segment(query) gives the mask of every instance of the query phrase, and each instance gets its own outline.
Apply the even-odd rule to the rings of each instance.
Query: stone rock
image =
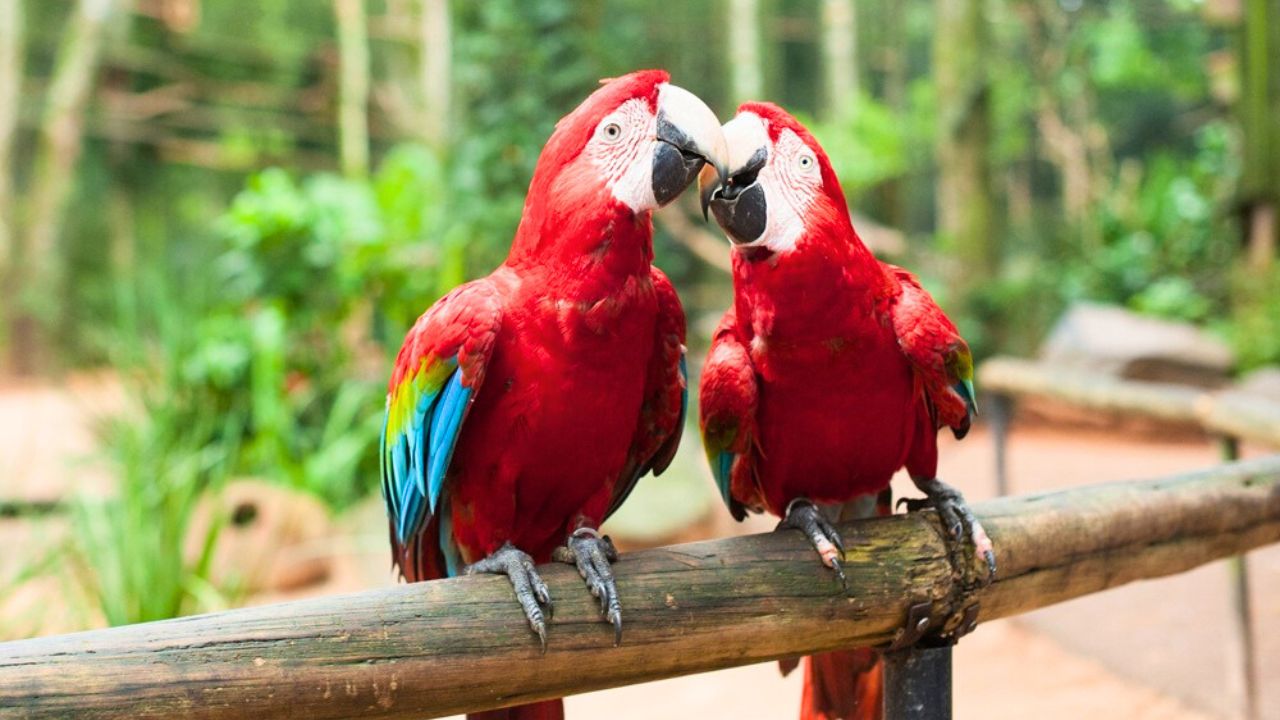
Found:
[[[312,495],[255,479],[243,479],[230,482],[217,497],[206,499],[196,511],[188,536],[187,546],[189,557],[193,560],[198,556],[215,514],[221,515],[222,523],[211,565],[211,575],[216,584],[229,585],[248,593],[289,590],[321,582],[330,576],[333,560],[330,552],[324,552],[332,535],[332,523],[326,507]]]
[[[1059,320],[1041,348],[1041,358],[1045,361],[1127,379],[1186,384],[1206,388],[1220,387],[1228,382],[1235,363],[1234,354],[1225,343],[1193,325],[1143,316],[1123,308],[1092,303],[1077,303],[1069,308]]]

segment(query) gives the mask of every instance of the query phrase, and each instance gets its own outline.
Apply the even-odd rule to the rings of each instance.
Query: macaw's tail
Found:
[[[866,647],[854,650],[832,652],[804,658],[805,674],[800,716],[800,720],[879,720],[882,716],[883,692],[883,665],[877,652]]]
[[[558,699],[478,713],[473,713],[466,716],[468,720],[564,720],[563,701]]]

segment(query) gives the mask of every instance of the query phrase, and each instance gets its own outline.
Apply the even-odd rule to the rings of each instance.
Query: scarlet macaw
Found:
[[[607,81],[559,123],[541,153],[507,261],[488,276],[457,287],[423,314],[407,335],[390,378],[382,442],[382,489],[389,516],[393,561],[409,583],[471,572],[507,574],[529,623],[546,650],[546,620],[553,602],[533,565],[554,558],[575,564],[621,640],[621,610],[610,565],[617,551],[596,529],[625,499],[641,475],[666,469],[680,439],[686,399],[684,360],[685,318],[676,292],[663,273],[653,266],[651,212],[680,195],[709,160],[722,169],[726,151],[718,119],[698,97],[672,84],[666,71],[648,70]],[[559,700],[488,714],[484,717],[561,717]]]
[[[701,428],[712,469],[723,497],[735,518],[766,510],[782,518],[779,527],[800,529],[844,585],[840,557],[844,547],[833,521],[889,512],[888,489],[892,475],[904,466],[927,500],[906,501],[910,509],[933,506],[956,537],[964,530],[995,573],[992,543],[957,491],[936,478],[936,432],[945,424],[960,438],[967,433],[975,409],[970,350],[954,326],[910,272],[878,261],[860,240],[853,227],[841,187],[824,151],[804,126],[777,105],[748,102],[724,128],[730,155],[728,177],[701,183],[704,209],[710,208],[732,243],[735,299],[714,334],[700,389]],[[879,663],[869,649],[826,654],[808,659],[802,718],[879,717],[881,697]]]

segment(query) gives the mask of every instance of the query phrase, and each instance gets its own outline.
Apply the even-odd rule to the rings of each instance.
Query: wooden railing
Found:
[[[627,554],[615,565],[626,627],[620,647],[572,568],[557,564],[541,570],[556,603],[545,656],[525,624],[504,577],[466,577],[144,624],[0,644],[0,718],[423,718],[491,708],[846,647],[879,646],[964,629],[969,622],[1007,617],[1137,580],[1169,575],[1280,540],[1280,455],[1166,479],[1110,484],[980,503],[975,508],[998,548],[1000,570],[991,584],[976,583],[980,568],[952,557],[933,513],[903,515],[844,525],[849,596],[797,533],[783,532],[688,544]]]
[[[992,426],[995,455],[995,478],[998,495],[1009,493],[1007,450],[1009,429],[1017,402],[1026,399],[1048,400],[1072,407],[1119,417],[1135,418],[1196,428],[1218,441],[1224,461],[1238,460],[1242,441],[1280,450],[1280,403],[1234,390],[1213,391],[1182,385],[1110,377],[1054,363],[1006,357],[988,359],[979,370],[977,382],[987,396],[988,418]],[[1251,607],[1248,567],[1242,555],[1231,558],[1231,599],[1240,646],[1244,720],[1255,720],[1261,716],[1255,633]]]

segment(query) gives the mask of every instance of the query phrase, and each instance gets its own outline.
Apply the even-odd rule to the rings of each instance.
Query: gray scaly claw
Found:
[[[936,478],[921,480],[914,480],[917,486],[927,496],[922,499],[911,499],[903,498],[898,501],[899,506],[905,505],[909,511],[913,512],[929,507],[934,508],[938,513],[945,527],[954,539],[960,540],[966,531],[973,545],[976,554],[983,558],[988,569],[984,584],[988,584],[995,578],[997,567],[993,544],[979,520],[975,516],[958,490]]]
[[[503,574],[508,576],[516,597],[524,612],[530,627],[538,635],[543,655],[547,647],[547,634],[546,623],[553,615],[553,604],[547,587],[538,574],[530,556],[507,543],[486,558],[465,567],[464,574]]]
[[[602,536],[593,528],[583,527],[574,531],[566,541],[566,545],[555,549],[552,559],[576,566],[592,595],[601,601],[601,613],[613,626],[615,635],[614,646],[620,645],[622,633],[622,620],[620,603],[614,575],[610,563],[618,559],[617,550],[608,536]]]
[[[840,534],[812,502],[804,498],[796,498],[789,503],[785,516],[776,529],[792,528],[801,531],[820,556],[823,562],[835,572],[846,594],[848,593],[847,579],[840,562],[846,550]]]

